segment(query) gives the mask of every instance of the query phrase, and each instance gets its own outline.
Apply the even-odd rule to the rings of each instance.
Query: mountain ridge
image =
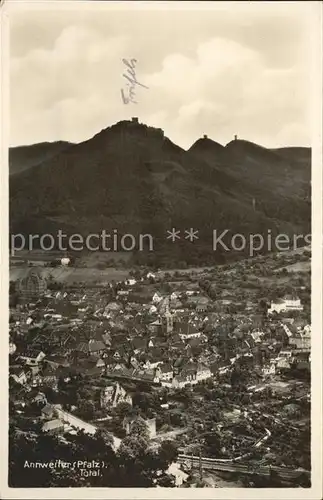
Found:
[[[297,176],[290,180],[297,161],[257,145],[252,146],[240,143],[223,146],[205,137],[197,141],[186,151],[166,137],[163,130],[133,121],[124,120],[104,129],[86,141],[70,146],[39,164],[10,177],[10,220],[11,232],[33,233],[35,227],[56,227],[84,234],[104,228],[110,230],[117,227],[119,231],[129,233],[148,232],[154,235],[160,244],[160,251],[169,259],[172,252],[176,258],[197,259],[199,255],[215,259],[209,244],[213,228],[224,229],[240,233],[263,232],[270,228],[275,232],[284,231],[288,234],[308,229],[310,225],[310,165],[299,168]],[[184,242],[171,246],[165,239],[165,232],[172,227],[194,227],[200,230],[199,245],[184,246]],[[211,151],[216,148],[217,155]]]
[[[37,165],[50,158],[62,151],[73,145],[73,143],[66,141],[54,141],[52,142],[44,142],[28,145],[24,145],[12,147],[9,148],[9,175],[13,175],[27,169]]]

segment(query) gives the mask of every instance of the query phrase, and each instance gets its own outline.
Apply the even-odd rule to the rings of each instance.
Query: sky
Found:
[[[47,9],[13,10],[10,15],[10,146],[16,146],[48,141],[64,140],[75,142],[86,140],[115,122],[137,116],[140,122],[163,128],[167,137],[177,144],[186,149],[204,134],[222,144],[228,143],[234,135],[267,147],[310,146],[309,106],[311,73],[310,10],[303,1],[292,5],[281,2],[242,2],[234,5],[208,2],[208,9],[190,2],[190,9],[183,6],[165,9],[151,7],[111,9],[99,2],[89,10],[84,8],[84,4],[60,10],[57,1],[55,6],[47,5]],[[120,89],[128,90],[123,59],[137,59],[135,70],[137,80],[148,88],[136,85],[134,91],[137,104],[123,102]]]

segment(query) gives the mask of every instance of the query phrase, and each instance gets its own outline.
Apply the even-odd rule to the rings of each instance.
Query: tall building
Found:
[[[47,288],[46,284],[46,280],[42,277],[40,272],[36,269],[31,268],[28,273],[27,276],[20,281],[19,292],[24,301],[31,302],[38,299],[43,296]]]
[[[170,311],[169,304],[169,298],[166,300],[168,300],[166,305],[165,312],[163,317],[164,323],[166,329],[166,333],[168,334],[172,333],[174,324],[173,326],[174,320],[173,315]]]

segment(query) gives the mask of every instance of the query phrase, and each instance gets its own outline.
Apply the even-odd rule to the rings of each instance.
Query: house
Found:
[[[192,324],[186,321],[185,322],[177,321],[175,322],[174,323],[174,332],[179,335],[179,336],[182,340],[201,336],[201,332],[198,332]]]
[[[162,326],[163,324],[160,318],[158,318],[158,319],[148,325],[148,330],[152,333],[157,334],[161,332]]]
[[[298,335],[289,338],[289,345],[296,347],[297,349],[301,349],[310,350],[311,348],[311,338],[307,336]]]
[[[99,340],[95,340],[91,339],[88,343],[88,351],[90,354],[99,355],[100,355],[104,353],[106,349],[106,345],[103,341]]]
[[[157,307],[154,305],[152,305],[149,309],[149,314],[153,314],[157,313]]]
[[[29,375],[30,376],[33,377],[36,376],[39,372],[40,370],[40,366],[37,364],[30,364],[26,363],[26,369],[28,369],[27,379]]]
[[[196,311],[201,313],[202,312],[206,312],[208,308],[208,304],[206,303],[197,303],[196,307]]]
[[[115,408],[119,403],[126,402],[132,406],[132,397],[130,393],[128,393],[117,381],[117,383],[106,387],[102,390],[100,396],[100,400],[101,408]]]
[[[238,422],[241,416],[241,410],[238,408],[234,408],[230,411],[227,411],[223,413],[225,420],[229,420],[231,422],[229,423],[234,423]]]
[[[31,365],[35,365],[41,362],[46,356],[46,354],[40,350],[33,350],[31,349],[24,352],[19,356],[22,360],[26,361],[26,363]]]
[[[133,286],[137,283],[136,279],[132,278],[130,278],[126,280],[125,283],[128,286]]]
[[[89,310],[89,306],[85,307],[79,307],[77,310],[78,313],[85,313]]]
[[[9,345],[9,354],[12,355],[16,352],[17,347],[16,346],[13,342],[10,342]]]
[[[256,331],[252,331],[250,334],[255,343],[260,343],[262,338],[263,338],[264,334],[264,332],[257,330]]]
[[[47,404],[47,399],[44,393],[40,392],[39,392],[34,395],[31,395],[30,397],[30,401],[35,404],[40,406],[44,405],[45,407]]]
[[[15,367],[10,370],[10,377],[17,383],[23,385],[27,383],[27,379],[28,380],[26,371],[21,367]]]
[[[121,373],[120,374],[128,372],[128,369],[126,363],[122,362],[118,362],[120,363],[116,363],[112,369],[112,371],[117,372]],[[130,370],[131,372],[131,367]],[[109,371],[108,369],[107,371]]]
[[[38,381],[39,379],[40,383],[44,385],[52,388],[55,389],[57,388],[58,376],[57,374],[58,370],[58,365],[57,365],[53,363],[47,362],[38,376]]]
[[[266,376],[275,375],[276,371],[276,363],[274,360],[269,363],[264,365],[262,368],[262,372],[263,376]]]
[[[209,302],[210,304],[210,299],[206,297],[198,297],[198,299],[196,303],[196,311],[199,312],[205,312],[208,308]]]
[[[49,356],[48,357],[47,359],[53,366],[56,365],[56,367],[62,366],[63,367],[68,367],[70,363],[69,362],[67,355],[53,354]]]
[[[292,337],[293,336],[293,332],[291,330],[291,325],[288,325],[284,323],[281,324],[283,325],[281,325],[284,331],[288,338]]]
[[[307,320],[297,317],[299,318],[289,318],[290,321],[295,329],[299,332],[305,330],[311,330],[311,326],[305,321]]]
[[[132,355],[131,356],[130,355],[128,359],[128,363],[131,367],[136,368],[140,367],[139,366],[139,362],[137,358],[135,357],[137,356]]]
[[[149,382],[150,383],[159,383],[160,379],[159,378],[159,373],[158,368],[156,369],[148,369],[144,370],[138,369],[133,370],[131,377],[131,378],[138,379]]]
[[[160,362],[164,361],[166,354],[165,355],[166,350],[162,347],[158,346],[153,346],[155,347],[150,347],[145,355],[146,362],[146,364],[149,359],[149,363],[152,365],[156,364],[157,367],[159,363]],[[167,345],[166,348],[168,347]]]
[[[301,360],[295,359],[292,365],[293,368],[303,372],[311,373],[311,366],[309,361],[303,360]]]
[[[170,364],[162,364],[159,368],[159,379],[162,381],[170,381],[172,380],[174,375],[173,370],[173,369]]]
[[[64,431],[64,423],[59,419],[55,419],[44,423],[42,427],[42,431],[46,433],[52,434],[56,434],[60,433]]]
[[[146,350],[148,342],[146,338],[138,336],[136,337],[134,337],[131,341],[131,345],[133,349],[135,354],[137,354]]]
[[[80,342],[76,348],[75,350],[77,354],[78,353],[82,354],[99,356],[105,352],[107,348],[106,344],[101,340],[90,339],[88,342]]]
[[[198,364],[196,371],[196,380],[199,381],[205,380],[211,377],[212,375],[210,368],[205,365],[201,364]]]
[[[122,308],[122,306],[116,302],[110,302],[105,308],[103,315],[104,316],[110,316],[111,313],[119,312]]]
[[[157,292],[156,291],[152,298],[152,302],[155,304],[157,304],[162,300],[162,296]]]
[[[107,370],[110,370],[114,368],[118,362],[116,358],[113,356],[106,356],[108,357],[104,357],[105,366]]]
[[[102,337],[101,337],[103,342],[104,342],[107,347],[110,347],[112,343],[111,335],[107,332],[106,331],[103,335],[102,333]]]
[[[148,370],[157,368],[158,367],[164,362],[161,360],[153,360],[148,359],[142,366],[144,369],[148,369]]]
[[[308,325],[302,332],[289,336],[289,345],[294,346],[298,349],[302,349],[309,350],[311,349],[311,327]]]
[[[185,365],[187,363],[188,363],[190,358],[183,353],[179,353],[177,359],[173,362],[173,366],[174,372],[175,374],[179,374],[179,373]]]
[[[182,310],[183,305],[182,302],[178,299],[171,299],[170,303],[170,307],[172,310],[176,309],[178,313],[179,312],[184,312],[183,308]]]
[[[288,295],[285,296],[285,297],[276,301],[272,302],[270,307],[268,310],[268,314],[273,314],[274,312],[278,313],[285,312],[298,311],[302,311],[303,307],[299,298]]]
[[[192,383],[192,379],[190,379],[190,376],[185,374],[177,374],[172,380],[172,387],[177,388],[182,388]]]
[[[119,350],[116,350],[113,355],[114,360],[117,361],[121,359],[122,357],[121,352],[120,354]]]
[[[229,370],[230,372],[231,366],[229,365],[222,365],[224,366],[219,366],[218,371],[218,373],[220,376],[226,374]]]
[[[200,337],[199,338],[199,339],[201,343],[205,343],[209,341],[208,340],[207,334],[206,336],[203,332]]]
[[[185,348],[185,344],[178,335],[172,336],[169,340],[168,350],[172,352],[173,351],[175,355],[176,354],[180,352],[183,352]]]
[[[86,375],[98,376],[102,375],[104,373],[105,369],[105,363],[103,359],[94,357],[90,357],[90,358],[81,361],[79,365],[75,366],[76,370],[88,374]]]
[[[309,362],[311,361],[311,357],[309,352],[299,351],[295,351],[294,353],[294,357],[293,361],[294,363],[300,361],[304,361]]]
[[[154,273],[150,272],[148,272],[146,276],[146,278],[150,279],[149,278],[155,279],[156,275]]]
[[[276,370],[279,371],[289,370],[291,367],[291,362],[292,358],[284,357],[277,359],[276,368]]]
[[[202,334],[200,333],[202,332],[194,331],[190,332],[192,333],[180,334],[179,333],[179,338],[180,336],[181,340],[186,340],[196,338],[200,338]]]
[[[180,487],[186,482],[189,477],[189,475],[180,469],[179,465],[175,463],[172,463],[168,468],[166,472],[167,474],[168,475],[174,478],[175,484],[176,487]]]
[[[279,358],[285,358],[283,359],[290,358],[291,358],[293,353],[292,352],[291,350],[281,350],[279,353]]]
[[[123,421],[123,427],[125,430],[127,435],[131,434],[133,425],[138,421],[145,423],[146,426],[148,431],[149,437],[151,439],[153,439],[156,435],[156,418],[148,419],[144,419],[141,417],[126,417]]]
[[[41,417],[44,419],[46,419],[54,417],[56,415],[56,411],[55,408],[52,404],[46,404],[41,410]]]

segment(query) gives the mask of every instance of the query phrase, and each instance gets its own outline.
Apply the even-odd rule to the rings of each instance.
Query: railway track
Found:
[[[217,459],[213,459],[204,457],[200,457],[181,454],[178,457],[177,462],[193,468],[199,468],[200,466],[204,469],[228,472],[238,472],[244,474],[253,474],[266,476],[270,476],[272,472],[278,474],[280,478],[288,480],[298,478],[301,474],[305,474],[310,478],[310,471],[289,469],[282,467],[273,467],[260,465],[258,466],[252,466],[248,464],[222,462]]]

